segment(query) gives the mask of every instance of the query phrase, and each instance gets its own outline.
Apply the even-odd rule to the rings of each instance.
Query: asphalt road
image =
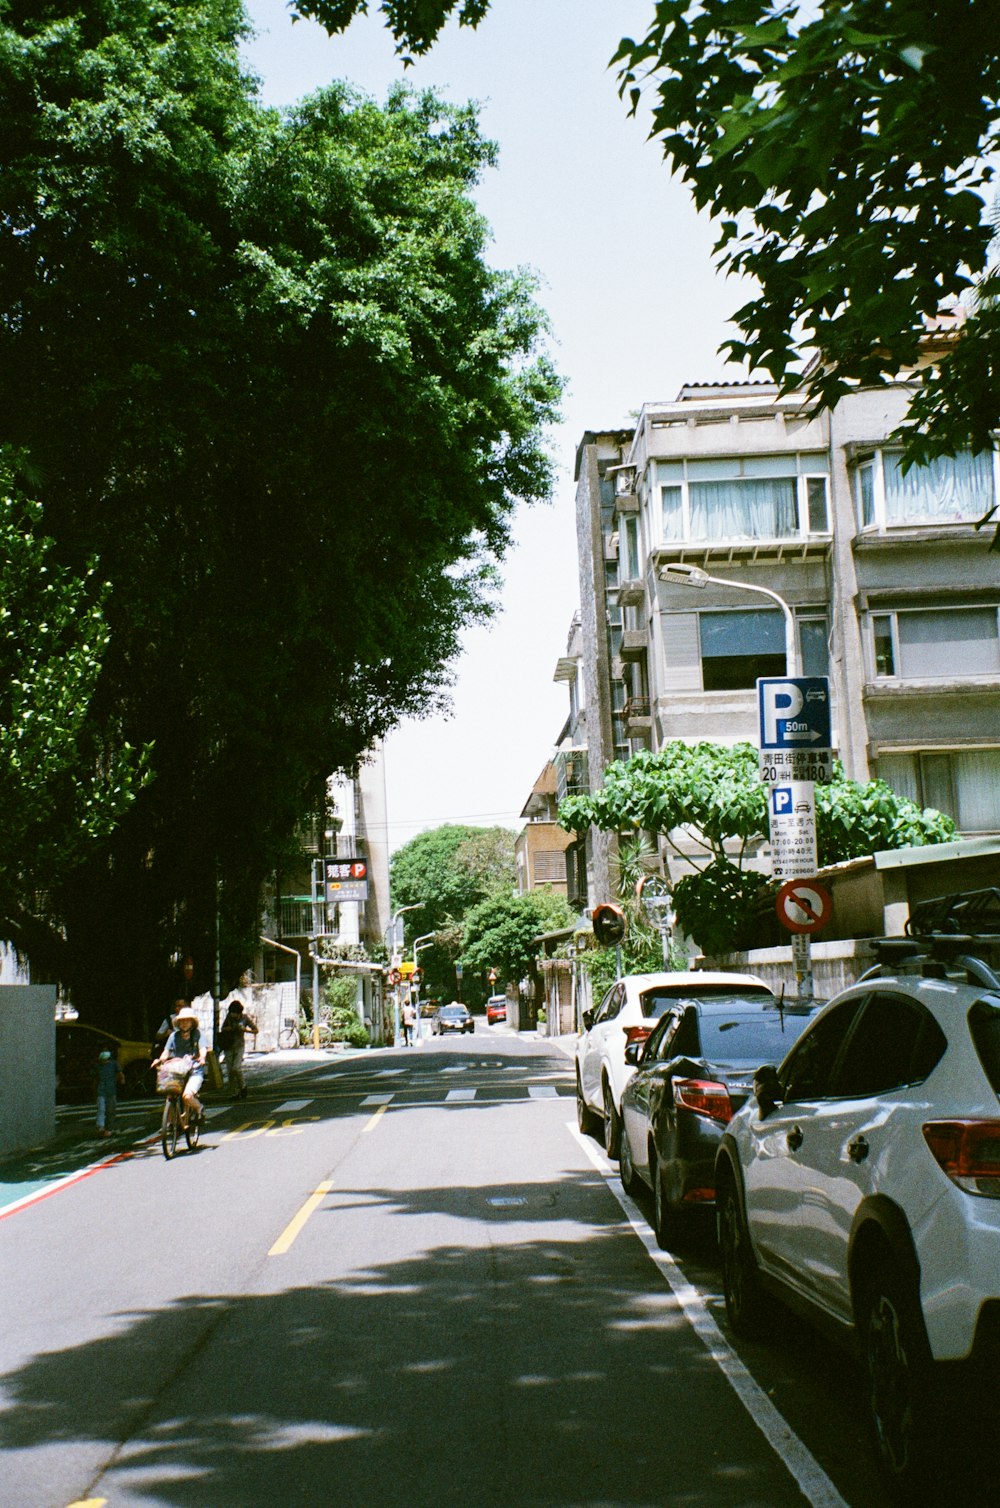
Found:
[[[469,1037],[272,1069],[243,1104],[216,1108],[200,1148],[169,1163],[137,1134],[154,1128],[156,1105],[133,1110],[134,1152],[0,1219],[0,1505],[4,1508],[130,1507],[257,1508],[266,1505],[549,1505],[783,1508],[787,1505],[870,1508],[883,1502],[866,1450],[851,1366],[791,1321],[780,1345],[733,1351],[721,1328],[718,1274],[708,1236],[678,1263],[656,1252],[641,1210],[626,1198],[598,1146],[576,1132],[571,1060],[546,1042],[484,1029]]]

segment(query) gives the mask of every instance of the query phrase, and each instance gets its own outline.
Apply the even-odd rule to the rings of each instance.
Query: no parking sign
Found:
[[[811,879],[792,879],[781,885],[776,898],[776,910],[779,919],[786,928],[794,933],[808,934],[819,931],[827,924],[832,914],[832,898],[828,891],[816,881]]]

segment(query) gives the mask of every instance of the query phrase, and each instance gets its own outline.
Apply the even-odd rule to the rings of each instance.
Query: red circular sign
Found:
[[[833,905],[832,898],[828,891],[814,879],[798,878],[783,882],[776,896],[776,909],[779,920],[788,930],[798,933],[812,933],[821,930],[831,918]]]

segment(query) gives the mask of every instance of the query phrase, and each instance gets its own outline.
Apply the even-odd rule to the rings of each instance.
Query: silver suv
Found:
[[[955,935],[972,914],[989,921],[1000,944],[1000,890],[930,902],[915,911],[911,926],[921,940],[886,939],[883,965],[833,999],[817,1016],[778,1067],[758,1071],[753,1095],[728,1125],[716,1163],[718,1226],[727,1314],[737,1334],[763,1334],[772,1293],[821,1321],[858,1349],[865,1364],[868,1400],[880,1461],[889,1478],[908,1493],[919,1483],[934,1454],[936,1408],[931,1382],[937,1362],[1000,1361],[1000,975],[972,950],[981,939]]]

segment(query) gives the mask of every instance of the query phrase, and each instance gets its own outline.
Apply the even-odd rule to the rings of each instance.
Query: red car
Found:
[[[495,995],[488,999],[486,1008],[487,1024],[491,1025],[501,1022],[506,1022],[507,1016],[507,1003],[505,995]]]

